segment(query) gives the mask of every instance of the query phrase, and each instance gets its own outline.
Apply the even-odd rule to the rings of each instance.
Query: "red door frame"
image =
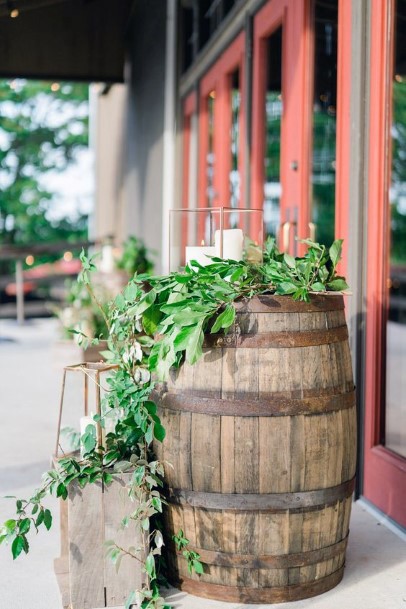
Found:
[[[370,76],[370,114],[369,179],[368,244],[367,248],[369,264],[367,274],[366,366],[365,381],[364,487],[363,495],[395,521],[406,527],[406,460],[385,448],[382,437],[385,400],[385,368],[386,338],[385,333],[388,305],[388,291],[385,282],[389,268],[389,257],[388,253],[390,224],[388,200],[388,193],[390,176],[389,133],[391,118],[392,65],[394,34],[394,0],[386,2],[372,2]]]
[[[351,68],[352,60],[351,53],[352,45],[351,41],[352,35],[352,2],[345,0],[339,0],[338,7],[338,42],[337,65],[337,109],[336,140],[336,178],[335,201],[335,239],[344,239],[342,258],[339,265],[338,272],[344,276],[348,275],[349,215],[350,187],[351,130],[351,119],[350,115],[351,97]]]
[[[182,131],[183,135],[182,162],[182,194],[181,203],[182,208],[189,208],[190,206],[189,198],[190,190],[190,157],[191,135],[191,125],[192,117],[197,111],[197,96],[196,92],[192,92],[183,100],[182,107],[182,111],[183,127]],[[182,257],[187,244],[188,232],[188,220],[187,215],[185,212],[182,216],[181,237],[181,247]]]
[[[215,206],[228,206],[229,194],[229,177],[231,166],[231,143],[230,139],[231,123],[230,101],[231,89],[231,75],[237,69],[239,70],[241,101],[239,121],[240,138],[245,134],[245,109],[244,105],[245,93],[245,76],[244,65],[245,43],[245,33],[241,32],[202,79],[200,85],[199,132],[199,162],[198,185],[198,207],[207,207],[206,198],[207,179],[206,170],[206,159],[208,151],[208,111],[207,98],[210,92],[214,90],[216,94],[215,100],[214,117],[215,132],[213,146],[215,158],[215,168],[213,180],[213,185],[217,195]],[[244,199],[244,170],[243,143],[240,139],[238,166],[240,175],[240,206]]]
[[[287,219],[287,212],[293,207],[298,207],[297,235],[302,238],[309,236],[310,206],[310,179],[312,151],[312,122],[314,43],[313,2],[308,0],[299,3],[294,0],[271,0],[257,13],[254,20],[253,115],[251,174],[251,207],[259,208],[263,205],[265,130],[265,108],[264,104],[267,58],[266,40],[279,26],[283,25],[282,74],[282,92],[284,108],[281,124],[281,181],[283,185],[280,209],[282,223]],[[350,142],[351,47],[351,1],[339,0],[338,21],[337,126],[336,157],[336,236],[347,239],[349,226],[348,211]],[[345,254],[340,269],[344,274],[347,269],[347,258]],[[292,168],[293,161],[298,161],[297,171]],[[290,240],[290,249],[293,249],[293,233]],[[293,220],[293,209],[290,214],[290,221]]]
[[[280,206],[281,222],[285,221],[287,210],[294,206],[298,206],[298,232],[302,235],[307,235],[309,191],[309,165],[308,144],[311,131],[309,120],[310,114],[311,95],[309,63],[311,38],[309,25],[310,12],[310,2],[306,0],[300,3],[289,0],[271,0],[255,15],[254,22],[253,106],[252,128],[251,191],[251,207],[261,208],[263,204],[265,137],[265,106],[267,58],[267,39],[279,26],[283,26],[282,49],[282,88],[283,110],[281,122],[281,139],[280,180],[283,185]],[[298,100],[303,100],[303,108],[297,108]],[[295,160],[299,164],[296,170],[291,167]]]

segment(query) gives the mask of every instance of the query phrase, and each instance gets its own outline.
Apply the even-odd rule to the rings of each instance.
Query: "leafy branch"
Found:
[[[236,316],[234,302],[263,294],[289,295],[296,300],[309,301],[311,293],[344,291],[349,287],[336,271],[341,254],[342,240],[336,240],[328,250],[325,246],[306,240],[307,252],[303,257],[294,258],[278,251],[274,240],[269,240],[266,245],[263,264],[256,266],[244,261],[223,260],[213,257],[210,265],[204,267],[194,260],[182,271],[163,276],[136,275],[109,306],[108,313],[103,313],[109,330],[108,349],[102,353],[107,361],[118,366],[107,379],[108,386],[102,405],[102,415],[93,417],[104,427],[110,415],[116,419],[115,430],[106,434],[105,446],[98,446],[93,426],[88,427],[80,441],[86,452],[81,460],[72,457],[61,459],[54,470],[47,471],[41,488],[28,500],[16,500],[17,518],[6,521],[0,531],[0,542],[12,542],[13,558],[29,550],[27,534],[33,527],[37,532],[40,525],[50,528],[53,516],[41,503],[48,493],[66,500],[69,486],[75,481],[81,486],[101,480],[107,485],[123,471],[133,472],[127,490],[136,507],[123,521],[124,528],[133,522],[141,535],[141,548],[123,547],[111,540],[107,544],[107,553],[118,568],[123,556],[131,556],[142,564],[146,576],[143,586],[128,597],[126,608],[136,602],[141,609],[165,609],[169,607],[160,595],[158,582],[162,547],[164,540],[159,523],[165,501],[163,491],[164,465],[154,458],[152,447],[154,441],[164,442],[165,431],[158,414],[157,406],[151,398],[156,381],[166,380],[171,368],[180,366],[184,360],[192,365],[202,356],[204,333],[228,332],[235,323]],[[203,566],[198,553],[186,548],[189,542],[181,530],[173,539],[186,561],[190,572],[203,573]],[[82,269],[80,279],[102,311],[91,284],[91,274],[95,267],[94,262],[81,253]]]
[[[175,534],[172,538],[175,543],[177,551],[182,553],[183,557],[186,559],[189,573],[192,574],[193,571],[199,575],[204,573],[204,569],[203,564],[200,560],[200,555],[196,552],[192,550],[188,550],[187,547],[190,542],[184,535],[184,533],[181,528],[176,536]]]

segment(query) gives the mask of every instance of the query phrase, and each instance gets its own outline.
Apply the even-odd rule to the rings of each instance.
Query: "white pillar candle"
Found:
[[[221,231],[217,230],[215,233],[215,241],[216,255],[220,256],[224,259],[230,259],[238,261],[243,259],[243,249],[244,237],[242,229],[226,229],[222,231],[223,239],[223,246],[222,257],[221,254]]]
[[[202,266],[206,266],[212,263],[210,256],[216,256],[216,248],[212,246],[206,246],[202,245],[200,246],[186,246],[185,254],[186,260],[186,264],[193,260],[199,262]]]
[[[100,264],[100,272],[110,273],[114,271],[114,254],[112,245],[103,245],[102,252]]]

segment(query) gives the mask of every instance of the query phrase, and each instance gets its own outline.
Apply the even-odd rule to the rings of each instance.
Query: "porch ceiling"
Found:
[[[133,0],[0,0],[0,77],[13,78],[17,77],[53,80],[74,80],[116,82],[122,82],[124,78],[125,38]],[[18,11],[18,16],[11,18],[12,11]]]

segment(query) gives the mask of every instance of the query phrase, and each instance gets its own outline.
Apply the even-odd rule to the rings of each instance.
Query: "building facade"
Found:
[[[294,254],[300,252],[296,238],[310,237],[329,245],[334,238],[344,238],[344,256],[341,268],[353,290],[346,303],[359,405],[358,494],[398,525],[406,528],[406,193],[406,0],[166,0],[135,1],[128,32],[128,55],[130,70],[123,121],[126,127],[120,194],[121,236],[134,231],[161,254],[162,269],[166,270],[168,245],[168,212],[171,207],[201,207],[220,206],[263,208],[267,235],[275,235],[282,247]]]

